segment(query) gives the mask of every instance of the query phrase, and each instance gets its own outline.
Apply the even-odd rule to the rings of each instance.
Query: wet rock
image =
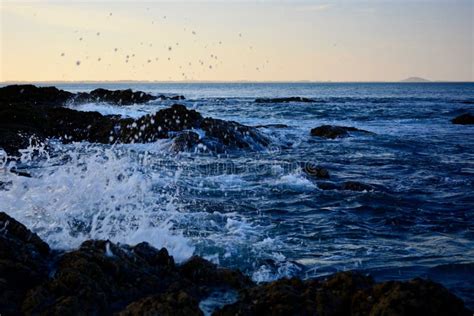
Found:
[[[466,125],[470,125],[474,124],[474,115],[473,115],[469,113],[465,113],[451,120],[453,121],[450,121],[454,124]]]
[[[319,182],[317,185],[319,189],[324,190],[339,190],[356,191],[360,192],[369,191],[373,191],[377,188],[376,187],[369,184],[365,184],[360,182],[354,181],[347,181],[340,184],[329,182]]]
[[[59,258],[54,276],[49,280],[29,292],[22,306],[24,312],[28,314],[76,314],[80,311],[86,314],[108,314],[122,309],[133,301],[152,294],[163,293],[174,282],[179,279],[173,261],[165,250],[159,251],[144,243],[133,247],[120,247],[108,241],[85,241],[79,249],[65,254]]]
[[[76,94],[53,87],[37,87],[33,85],[12,85],[0,88],[0,103],[11,105],[29,105],[55,107],[60,107],[70,103],[101,102],[105,102],[120,105],[127,105],[145,103],[158,98],[141,91],[132,91],[131,89],[121,90],[109,90],[100,88],[92,91],[90,93],[82,92]],[[180,96],[176,96],[176,100],[180,100],[185,97]],[[169,99],[175,100],[174,97]]]
[[[246,288],[254,284],[249,277],[246,276],[238,270],[233,270],[219,267],[216,265],[198,256],[193,256],[179,268],[181,274],[189,280],[196,284],[208,286],[231,287],[229,288],[240,289]]]
[[[25,226],[9,216],[6,213],[0,212],[0,313],[4,315],[13,314],[17,314],[28,289],[34,287],[47,279],[47,269],[50,250],[48,245],[41,240],[37,235],[29,231]]]
[[[372,132],[367,131],[359,129],[352,127],[341,126],[327,125],[323,125],[318,127],[311,130],[311,134],[312,136],[316,136],[324,138],[333,139],[346,137],[350,135],[349,132],[355,132],[372,134]]]
[[[253,127],[258,128],[274,128],[279,129],[288,128],[289,126],[285,124],[267,124],[265,125],[257,125]]]
[[[63,105],[74,96],[74,94],[66,91],[60,90],[54,87],[37,87],[33,85],[12,85],[0,88],[0,104],[9,105],[27,105],[38,106],[59,107]]]
[[[369,288],[373,283],[372,279],[356,273],[345,272],[336,274],[325,281],[314,280],[284,279],[258,286],[241,292],[240,299],[236,303],[228,305],[213,314],[215,315],[331,315],[350,315],[352,298],[357,292]]]
[[[179,267],[165,249],[157,250],[145,242],[135,246],[117,245],[108,241],[90,240],[83,243],[79,249],[65,253],[51,253],[48,245],[23,225],[4,213],[0,213],[0,314],[5,315],[33,314],[55,315],[202,315],[197,302],[218,290],[232,288],[239,291],[239,300],[216,311],[213,315],[470,315],[463,302],[437,283],[428,280],[416,279],[406,282],[386,282],[375,285],[372,278],[355,272],[344,272],[335,274],[324,280],[283,279],[265,284],[257,285],[239,271],[219,267],[199,257],[193,257]]]
[[[357,293],[353,298],[352,311],[353,315],[457,315],[471,315],[472,313],[465,307],[463,302],[441,285],[432,281],[418,278],[407,282],[401,282],[393,281],[377,284],[368,290]]]
[[[111,103],[119,105],[128,105],[145,103],[158,98],[154,96],[141,91],[134,91],[130,89],[120,90],[109,90],[100,88],[94,90],[89,93],[78,93],[74,98],[74,103],[95,102],[100,102]]]
[[[205,118],[202,122],[199,127],[206,132],[206,137],[216,138],[225,145],[237,148],[245,148],[264,147],[269,144],[269,140],[261,134],[254,128],[237,123],[233,121],[227,121],[210,118]]]
[[[241,291],[239,300],[235,303],[224,307],[213,314],[217,316],[228,315],[344,315],[466,315],[470,313],[464,306],[463,302],[446,290],[442,285],[428,280],[416,279],[407,282],[393,281],[379,284],[375,284],[372,278],[353,272],[344,272],[335,274],[324,280],[315,280],[283,279]]]
[[[301,162],[300,165],[304,173],[309,176],[314,178],[327,179],[330,177],[329,171],[325,168],[314,164],[310,162]]]
[[[173,101],[185,100],[185,97],[181,95],[171,96],[159,95],[157,98],[157,99],[162,100],[175,100]]]
[[[374,187],[372,185],[366,184],[360,182],[352,181],[347,181],[343,183],[341,188],[342,190],[359,191],[373,191],[374,189]]]
[[[188,131],[187,132],[183,132],[178,134],[178,135],[173,138],[173,142],[171,148],[172,151],[177,153],[178,152],[187,151],[189,150],[199,143],[199,136],[197,133]]]
[[[301,97],[286,97],[282,98],[258,98],[254,101],[257,103],[279,103],[298,102],[304,102],[306,103],[315,102],[315,100],[307,98]]]
[[[182,316],[199,316],[203,315],[202,311],[199,308],[199,302],[194,298],[184,291],[179,291],[181,292],[167,293],[160,295],[146,297],[130,304],[122,311],[118,314],[119,316],[146,315],[160,315],[167,316],[165,315]]]
[[[201,129],[205,131],[206,137],[216,140],[225,147],[244,148],[250,148],[266,146],[269,142],[257,129],[232,122],[202,117],[200,113],[193,110],[188,110],[184,105],[174,104],[169,108],[161,110],[153,114],[147,115],[135,120],[130,118],[123,118],[116,116],[105,116],[97,112],[82,112],[62,107],[34,107],[26,105],[1,105],[0,110],[0,135],[5,136],[0,139],[0,146],[10,155],[18,155],[18,149],[29,146],[31,137],[40,141],[49,138],[60,138],[63,142],[86,141],[100,143],[144,143],[172,137],[177,133],[193,129]],[[196,140],[194,133],[178,138],[179,146],[191,146]]]

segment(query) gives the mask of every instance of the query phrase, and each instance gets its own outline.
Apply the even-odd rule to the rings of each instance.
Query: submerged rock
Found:
[[[319,166],[309,162],[301,162],[300,165],[302,169],[305,174],[311,177],[324,179],[328,179],[330,177],[329,172],[326,168]]]
[[[474,124],[474,115],[473,115],[469,113],[465,113],[451,120],[452,123],[455,124],[466,125],[470,125]]]
[[[279,103],[298,102],[304,102],[306,103],[315,102],[315,100],[307,98],[301,97],[286,97],[282,98],[258,98],[254,101],[257,103]]]
[[[375,186],[355,181],[348,181],[338,184],[339,183],[326,182],[321,182],[317,184],[318,188],[322,190],[338,190],[357,191],[361,192],[368,191],[373,191],[377,188]]]
[[[331,139],[341,138],[349,136],[349,132],[356,132],[363,133],[372,134],[372,132],[355,128],[353,127],[340,126],[330,125],[323,125],[318,127],[311,130],[311,135],[314,136]]]

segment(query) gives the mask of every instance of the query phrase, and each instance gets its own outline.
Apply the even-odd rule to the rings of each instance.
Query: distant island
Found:
[[[408,78],[407,78],[403,80],[401,80],[401,82],[414,83],[429,82],[431,81],[424,78],[418,77],[410,77]]]

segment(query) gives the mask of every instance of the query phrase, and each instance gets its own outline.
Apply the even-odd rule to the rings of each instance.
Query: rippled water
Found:
[[[158,247],[166,246],[179,262],[196,253],[222,265],[242,269],[259,282],[292,275],[306,277],[319,276],[345,269],[359,269],[373,274],[378,280],[429,277],[444,284],[474,307],[474,127],[450,124],[450,119],[467,111],[474,112],[474,84],[243,84],[92,84],[58,85],[68,91],[88,91],[100,86],[108,89],[133,88],[156,94],[184,94],[187,99],[181,102],[205,115],[239,122],[247,125],[286,124],[287,128],[268,127],[260,130],[272,139],[272,145],[260,151],[237,150],[224,154],[196,152],[173,154],[168,140],[147,144],[123,145],[100,145],[83,143],[64,145],[53,141],[51,152],[30,161],[28,150],[18,168],[26,168],[34,177],[26,178],[7,173],[0,174],[0,182],[13,181],[6,191],[0,191],[0,207],[33,229],[54,247],[63,249],[72,248],[89,238],[108,238],[118,242],[135,243],[145,240]],[[300,168],[300,162],[312,162],[328,168],[333,182],[352,180],[377,185],[373,192],[324,191],[317,188],[315,180],[308,178]],[[154,101],[148,104],[122,107],[102,104],[82,104],[76,109],[135,117],[167,107],[173,101]],[[377,133],[336,140],[326,140],[309,136],[310,129],[323,124],[333,124],[353,126]],[[253,102],[256,97],[282,97],[299,96],[316,99],[314,103],[261,104]]]

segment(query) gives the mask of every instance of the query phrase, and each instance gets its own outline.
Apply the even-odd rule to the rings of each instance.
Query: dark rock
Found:
[[[368,184],[360,183],[362,182],[351,181],[347,181],[343,183],[341,188],[342,190],[359,191],[373,191],[374,189],[374,187]]]
[[[265,147],[269,144],[269,140],[261,134],[254,128],[237,123],[233,121],[227,121],[210,118],[205,118],[202,122],[199,127],[205,131],[207,137],[216,138],[225,145],[228,146],[239,148]]]
[[[372,191],[376,189],[377,188],[371,185],[359,182],[353,181],[347,181],[340,184],[338,184],[330,182],[319,182],[317,185],[319,189],[324,190],[338,190],[357,191],[361,192],[366,191]]]
[[[179,292],[167,293],[159,295],[151,296],[141,299],[128,305],[122,312],[118,313],[119,316],[145,315],[180,316],[199,316],[203,315],[202,311],[199,308],[199,302],[185,291],[181,291]]]
[[[419,279],[404,282],[396,281],[374,284],[373,278],[354,272],[344,272],[335,274],[324,280],[283,279],[258,286],[239,271],[219,267],[199,257],[193,257],[180,266],[176,266],[173,259],[165,249],[157,250],[145,242],[135,246],[117,245],[108,241],[92,240],[84,242],[79,249],[66,253],[51,254],[47,244],[21,224],[4,213],[0,213],[0,314],[5,315],[33,314],[51,315],[202,315],[197,302],[217,290],[232,288],[239,291],[239,300],[216,311],[213,315],[471,315],[461,300],[435,282]]]
[[[134,300],[157,293],[163,293],[174,282],[179,279],[172,259],[167,254],[166,250],[159,251],[145,244],[140,244],[134,247],[120,247],[108,241],[85,241],[79,249],[65,254],[59,258],[55,274],[50,280],[30,291],[23,304],[23,311],[28,314],[76,314],[80,311],[85,314],[108,314],[122,309]]]
[[[48,259],[50,250],[48,245],[41,240],[37,235],[29,231],[25,226],[9,216],[6,213],[0,212],[0,314],[5,315],[11,314],[12,315],[17,314],[28,289],[34,287],[47,279],[47,271]]]
[[[302,169],[305,174],[311,177],[318,178],[327,179],[330,177],[329,172],[327,169],[309,162],[304,162],[300,164]]]
[[[323,125],[318,127],[311,130],[311,135],[325,138],[332,139],[340,138],[349,136],[349,132],[354,132],[367,133],[372,134],[372,132],[367,131],[359,129],[352,127],[339,126],[329,125]]]
[[[337,184],[330,182],[320,182],[318,183],[317,184],[318,188],[322,190],[340,190],[341,188],[341,186]]]
[[[344,272],[335,274],[324,280],[315,280],[283,279],[241,291],[240,298],[236,303],[225,306],[213,314],[217,316],[226,315],[240,315],[244,316],[259,315],[382,315],[470,315],[463,302],[449,292],[441,285],[432,281],[417,279],[406,282],[395,281],[375,284],[372,278],[353,272]]]
[[[236,303],[228,305],[213,314],[215,315],[331,315],[350,315],[352,298],[358,291],[364,290],[373,285],[373,281],[370,277],[366,277],[356,273],[345,272],[336,274],[325,281],[314,280],[284,279],[258,286],[241,292],[240,299]]]
[[[0,105],[0,135],[4,137],[0,138],[0,146],[10,155],[18,155],[18,149],[28,147],[31,138],[38,143],[48,138],[60,138],[63,142],[84,141],[103,143],[144,143],[172,137],[178,132],[199,128],[206,132],[206,137],[216,140],[226,147],[243,148],[256,148],[267,145],[269,141],[254,128],[231,122],[209,118],[204,119],[201,114],[182,105],[175,104],[169,108],[161,110],[156,113],[144,116],[138,119],[122,118],[115,116],[105,116],[95,112],[82,112],[67,108],[59,107],[35,107],[27,105]],[[180,145],[190,146],[196,143],[196,134],[178,137]]]
[[[157,99],[162,100],[175,100],[173,101],[185,100],[185,97],[181,95],[171,96],[159,95],[157,98]]]
[[[441,285],[432,281],[418,278],[407,282],[390,281],[378,284],[367,290],[359,292],[353,297],[352,312],[355,315],[455,315],[470,315],[473,313],[466,309],[463,302]]]
[[[199,143],[199,136],[198,134],[194,132],[187,131],[185,132],[180,133],[173,138],[173,142],[171,148],[172,151],[177,152],[175,153],[189,150]]]
[[[180,269],[181,274],[189,280],[196,284],[210,286],[228,287],[240,290],[241,289],[246,288],[254,284],[250,279],[238,270],[232,270],[218,267],[214,264],[198,256],[194,256],[178,268]]]
[[[75,96],[74,101],[75,103],[94,102],[100,102],[111,103],[119,105],[128,105],[144,103],[157,99],[157,97],[151,95],[141,91],[135,91],[135,92],[130,89],[120,90],[109,90],[100,88],[94,90],[89,93],[79,93]]]
[[[257,103],[278,103],[297,102],[303,102],[307,103],[311,102],[315,102],[315,100],[307,98],[301,97],[285,97],[283,98],[258,98],[254,101]]]
[[[54,107],[61,107],[68,103],[103,102],[112,103],[120,105],[127,105],[145,103],[158,98],[141,91],[132,91],[131,89],[121,90],[109,90],[100,88],[94,90],[89,93],[81,92],[76,94],[52,87],[37,87],[33,85],[12,85],[0,88],[0,103],[11,105],[30,105]],[[178,96],[168,99],[177,100],[183,100],[184,96]]]
[[[474,124],[474,115],[473,115],[469,113],[465,113],[451,120],[453,121],[450,121],[454,124],[466,125],[470,125]]]
[[[63,105],[74,96],[74,94],[66,91],[60,90],[54,87],[37,87],[33,85],[12,85],[0,88],[0,104],[11,105],[11,104],[20,105],[49,106],[58,107]]]
[[[288,128],[289,126],[285,124],[267,124],[265,125],[257,125],[253,127],[258,128],[275,128],[279,129]]]

